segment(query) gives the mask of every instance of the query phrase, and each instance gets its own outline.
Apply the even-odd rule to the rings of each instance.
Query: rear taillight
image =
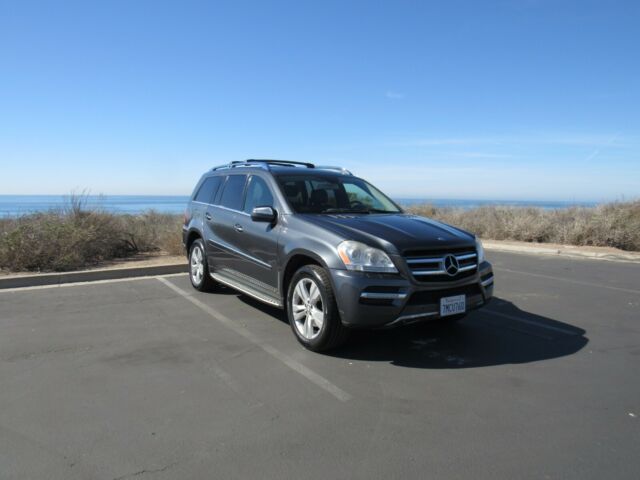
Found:
[[[184,224],[186,225],[190,222],[191,218],[191,214],[189,210],[188,209],[184,211]]]

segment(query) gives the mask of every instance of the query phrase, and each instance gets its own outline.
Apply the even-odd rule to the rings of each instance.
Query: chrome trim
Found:
[[[462,267],[461,266],[458,270],[458,273],[468,271],[473,269],[477,267],[477,264],[474,264]]]
[[[414,276],[435,275],[443,275],[448,273],[443,269],[438,270],[412,270],[411,272]],[[459,268],[456,274],[474,269],[477,267],[477,264],[473,264],[466,266]]]
[[[426,257],[422,258],[408,257],[406,260],[408,264],[421,263],[436,263],[443,262],[445,257],[449,254],[438,257]],[[465,260],[478,257],[476,253],[467,253],[460,255],[452,255],[459,261]]]
[[[432,258],[409,258],[406,260],[408,264],[429,263],[438,263],[442,262],[443,258],[441,257],[434,257]]]
[[[274,306],[281,307],[283,306],[282,302],[277,301],[271,298],[264,294],[256,292],[248,287],[239,285],[238,283],[221,276],[214,273],[210,273],[211,277],[218,282],[241,292],[255,298],[255,299]]]
[[[411,272],[414,276],[435,275],[441,275],[446,274],[446,271],[442,270],[416,270]]]
[[[243,211],[230,208],[222,205],[212,204],[213,207],[222,209],[229,212],[245,215],[250,217],[250,214],[247,213]]]
[[[477,258],[477,253],[473,252],[467,252],[469,253],[456,254],[448,254],[438,257],[428,257],[416,258],[414,257],[404,258],[413,276],[444,275],[449,275],[444,266],[445,259],[450,255],[454,257],[458,261],[462,261]],[[412,270],[412,264],[438,264],[438,270]],[[466,265],[459,268],[455,275],[451,276],[454,277],[458,274],[478,268],[477,262],[470,265]]]
[[[391,322],[385,325],[386,326],[392,326],[398,323],[405,322],[403,321],[424,317],[428,317],[440,315],[438,311],[434,312],[428,312],[416,314],[400,316]]]
[[[363,292],[360,294],[360,298],[373,299],[387,299],[392,300],[399,299],[403,299],[407,297],[407,293],[397,292],[399,293],[368,292]]]
[[[493,283],[494,281],[494,277],[492,274],[492,276],[488,278],[488,279],[481,282],[481,284],[484,288],[485,287]]]

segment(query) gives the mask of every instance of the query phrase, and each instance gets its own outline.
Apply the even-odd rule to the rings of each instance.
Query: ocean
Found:
[[[114,213],[125,214],[135,214],[144,212],[152,209],[161,213],[182,214],[189,197],[183,196],[112,195],[110,196],[87,196],[86,201],[87,208],[95,208]],[[507,200],[440,199],[418,198],[395,198],[396,202],[403,206],[428,203],[440,207],[450,206],[467,209],[490,205],[497,205],[519,207],[537,207],[547,209],[555,209],[573,206],[595,206],[596,202],[540,201]],[[14,217],[27,214],[65,208],[68,204],[68,198],[60,195],[0,195],[0,217]]]

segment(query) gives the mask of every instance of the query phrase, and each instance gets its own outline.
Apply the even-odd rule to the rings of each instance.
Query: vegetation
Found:
[[[165,253],[177,255],[182,254],[181,235],[182,216],[156,213],[151,211],[138,215],[124,215],[107,213],[98,209],[88,209],[82,195],[69,198],[67,209],[0,220],[0,269],[12,271],[66,271],[98,265],[106,261],[133,256],[142,253]],[[604,204],[594,208],[573,208],[554,210],[492,206],[469,210],[419,205],[408,207],[408,211],[458,226],[488,239],[614,247],[626,250],[640,251],[640,201]]]
[[[161,252],[178,255],[182,253],[181,236],[181,218],[176,215],[162,214],[152,211],[139,215],[120,215],[85,209],[83,197],[73,196],[69,201],[69,206],[63,210],[22,216],[14,219],[0,219],[0,268],[11,271],[67,271],[94,266],[109,260],[133,256],[140,253]]]
[[[416,205],[406,209],[411,212],[445,222],[475,233],[483,238],[498,240],[512,240],[528,242],[555,243],[568,245],[614,247],[624,250],[640,251],[640,200],[631,202],[619,202],[603,204],[593,208],[577,207],[553,210],[533,208],[490,206],[466,210],[458,208],[442,208],[429,205]]]

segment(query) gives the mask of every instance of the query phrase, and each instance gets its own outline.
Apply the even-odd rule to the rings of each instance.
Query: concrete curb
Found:
[[[483,240],[483,244],[486,250],[535,255],[546,255],[567,257],[630,263],[640,263],[640,252],[611,251],[610,249],[603,248],[599,252],[595,246],[588,250],[583,247],[556,245],[552,245],[517,243]]]
[[[90,270],[73,272],[9,276],[5,278],[0,277],[0,290],[4,289],[65,284],[72,283],[119,279],[126,278],[186,273],[189,265],[185,264],[175,264],[142,266],[123,268]]]

